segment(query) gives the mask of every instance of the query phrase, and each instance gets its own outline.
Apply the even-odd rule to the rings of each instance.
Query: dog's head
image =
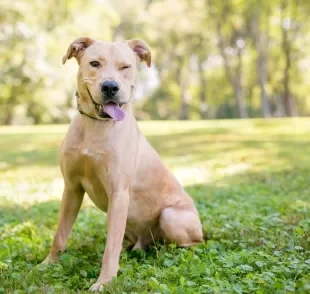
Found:
[[[134,92],[137,84],[138,72],[138,65],[140,61],[145,61],[150,68],[151,60],[151,52],[149,47],[143,40],[132,40],[121,42],[107,42],[97,41],[86,37],[82,37],[72,42],[63,58],[63,64],[70,58],[75,57],[79,65],[78,80],[78,88],[80,96],[80,103],[89,115],[99,118],[112,118],[115,120],[122,120],[125,114],[122,107],[131,101]]]

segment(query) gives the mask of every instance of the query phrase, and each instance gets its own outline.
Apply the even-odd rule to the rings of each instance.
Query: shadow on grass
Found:
[[[38,203],[28,207],[24,207],[16,204],[10,205],[0,205],[0,216],[1,214],[0,223],[0,228],[5,225],[17,225],[27,221],[33,223],[37,225],[43,225],[49,227],[55,225],[58,213],[60,202],[55,200],[56,201],[50,201]]]
[[[166,270],[170,263],[177,262],[175,267],[184,266],[185,258],[194,254],[199,257],[195,263],[203,262],[203,276],[206,268],[216,261],[220,269],[224,267],[219,261],[241,259],[240,264],[248,263],[250,258],[254,260],[251,264],[254,269],[256,258],[266,263],[270,261],[269,269],[293,253],[303,258],[299,253],[310,249],[309,236],[309,225],[310,211],[309,192],[310,168],[306,169],[288,169],[281,172],[253,173],[229,177],[217,183],[187,186],[186,189],[195,200],[202,221],[204,232],[208,234],[208,242],[191,249],[174,248],[158,244],[138,252],[123,251],[121,258],[120,275],[115,285],[125,286],[124,280],[135,280],[142,272],[144,284],[150,275],[149,269]],[[30,284],[39,287],[62,287],[78,291],[89,288],[90,284],[94,282],[100,271],[100,267],[105,245],[106,231],[104,214],[98,209],[83,207],[76,222],[65,253],[61,257],[61,264],[42,268],[34,266],[41,262],[48,252],[56,226],[60,201],[51,201],[36,204],[27,208],[19,206],[0,206],[0,261],[11,260],[8,270],[4,272],[3,279],[4,287],[15,290],[11,275],[18,273],[25,278],[18,284],[20,289],[28,289]],[[192,264],[191,271],[197,266]],[[261,269],[255,269],[256,274]]]
[[[58,157],[60,147],[63,135],[53,134],[39,134],[19,134],[1,135],[0,140],[1,140],[0,155],[0,171],[4,169],[4,171],[21,167],[34,165],[45,166],[55,166],[59,164]]]
[[[0,260],[9,258],[13,261],[22,259],[25,250],[28,254],[27,261],[33,264],[41,262],[48,252],[50,248],[57,224],[60,205],[60,201],[48,201],[35,204],[28,207],[24,207],[17,205],[0,205]],[[104,241],[106,236],[105,214],[98,209],[91,207],[82,207],[82,208],[74,225],[72,233],[68,240],[68,249],[64,256],[64,260],[68,257],[83,255],[82,258],[86,258],[87,255],[95,256],[98,263],[100,255],[104,249]]]
[[[189,132],[165,135],[159,135],[149,136],[148,140],[161,156],[172,158],[177,158],[181,156],[191,155],[191,163],[198,163],[202,161],[217,158],[230,152],[237,152],[243,150],[245,155],[249,150],[256,151],[263,151],[272,160],[281,160],[285,162],[297,164],[298,162],[303,163],[305,160],[310,161],[310,152],[298,152],[301,150],[309,150],[309,141],[293,135],[289,136],[271,135],[259,135],[255,137],[253,134],[249,135],[234,135],[229,132],[224,132],[220,129],[219,131],[210,132],[209,130],[197,130]]]
[[[203,184],[187,186],[185,190],[194,198],[202,221],[204,233],[213,241],[219,242],[228,248],[233,249],[242,245],[248,248],[263,247],[267,244],[272,248],[280,249],[301,246],[306,250],[310,250],[310,202],[309,198],[310,192],[309,182],[310,178],[310,167],[302,168],[298,167],[277,172],[251,172],[228,177],[223,180],[207,185]]]
[[[255,172],[227,177],[223,180],[210,184],[204,184],[187,186],[186,190],[195,200],[203,225],[205,234],[211,239],[220,239],[215,231],[229,228],[232,225],[237,225],[236,232],[240,232],[240,225],[244,232],[251,230],[258,231],[260,226],[275,229],[285,226],[296,227],[302,221],[310,217],[310,203],[309,199],[310,189],[309,185],[310,177],[310,168],[296,168],[284,170],[280,172]],[[49,201],[35,204],[29,207],[24,207],[16,205],[0,205],[0,228],[7,227],[13,228],[28,221],[39,229],[55,231],[60,203],[60,201]],[[104,239],[105,225],[104,213],[94,207],[83,207],[76,223],[77,228],[83,232],[81,241],[85,244],[85,235],[89,235],[90,239],[97,235]],[[236,236],[230,235],[229,239],[233,240]],[[232,234],[235,230],[229,230]]]

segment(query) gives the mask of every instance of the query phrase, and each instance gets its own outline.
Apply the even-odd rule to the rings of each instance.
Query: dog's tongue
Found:
[[[125,112],[117,105],[113,103],[108,103],[104,105],[104,110],[112,119],[120,121],[124,119],[125,115]]]

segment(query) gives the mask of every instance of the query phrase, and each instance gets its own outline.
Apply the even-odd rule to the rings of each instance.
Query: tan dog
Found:
[[[78,79],[79,113],[72,121],[61,148],[61,168],[64,178],[65,186],[60,209],[58,226],[50,252],[44,262],[51,263],[58,261],[60,253],[64,251],[68,237],[81,205],[85,191],[100,209],[107,213],[107,239],[100,276],[95,284],[89,289],[94,291],[102,289],[102,285],[111,281],[117,274],[119,266],[119,258],[124,237],[134,245],[133,249],[143,248],[154,240],[163,239],[181,246],[189,246],[203,241],[200,219],[192,199],[184,190],[172,174],[161,161],[158,155],[141,133],[133,116],[131,102],[137,83],[139,61],[145,61],[150,67],[151,53],[147,44],[139,40],[132,40],[125,42],[110,43],[93,40],[89,38],[79,38],[72,43],[63,59],[64,63],[73,56],[77,59],[79,66]]]

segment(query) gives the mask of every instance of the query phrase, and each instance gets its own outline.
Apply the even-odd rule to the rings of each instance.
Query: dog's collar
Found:
[[[77,102],[77,108],[80,113],[80,114],[85,115],[90,118],[97,120],[105,121],[109,120],[113,119],[107,115],[109,114],[105,114],[108,116],[106,117],[101,118],[99,117],[94,117],[84,112],[81,108],[80,102],[79,101],[80,99],[78,91],[76,91],[76,94],[75,94]],[[91,100],[94,106],[95,106],[95,101],[94,103],[93,99],[90,94],[88,88],[87,89],[88,93]]]

